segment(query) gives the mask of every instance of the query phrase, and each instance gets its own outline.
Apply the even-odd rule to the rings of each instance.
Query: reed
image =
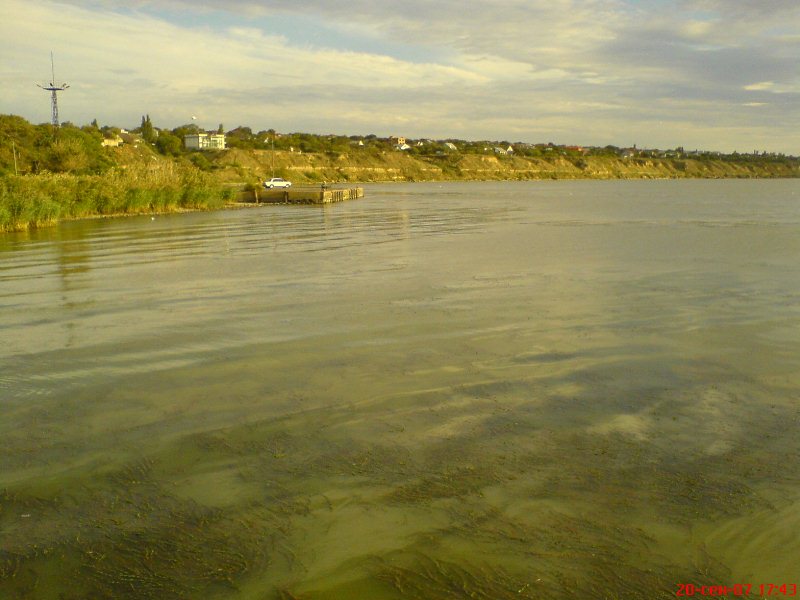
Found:
[[[158,164],[115,170],[102,175],[43,174],[4,177],[0,179],[0,232],[19,231],[54,225],[61,219],[78,218],[95,216],[176,212],[182,210],[208,210],[220,208],[231,198],[231,190],[226,190],[209,175],[192,168],[177,166],[171,163]]]

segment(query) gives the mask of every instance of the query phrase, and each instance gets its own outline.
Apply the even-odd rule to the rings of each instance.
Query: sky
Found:
[[[0,114],[17,114],[34,123],[50,122],[50,95],[35,85],[51,82],[50,52],[54,53],[56,82],[71,85],[58,96],[61,121],[136,127],[147,113],[155,126],[171,128],[194,121],[204,128],[250,126],[253,130],[429,138],[659,148],[800,153],[800,0],[299,0],[261,0],[71,1],[1,0],[0,11]]]

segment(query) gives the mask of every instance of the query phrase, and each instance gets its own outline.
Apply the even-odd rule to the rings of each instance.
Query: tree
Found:
[[[227,132],[226,136],[226,145],[231,148],[243,148],[248,149],[257,147],[256,140],[250,127],[244,126],[240,126]]]
[[[142,122],[140,130],[141,134],[143,140],[148,143],[152,143],[156,137],[152,123],[148,113],[148,115],[142,117]]]
[[[56,172],[79,172],[88,168],[90,160],[84,148],[78,139],[57,139],[50,147],[45,155],[46,165],[49,170]]]
[[[183,149],[181,138],[164,130],[158,137],[155,143],[157,150],[164,155],[180,155]]]
[[[176,136],[181,139],[187,135],[196,134],[200,132],[200,128],[194,123],[190,123],[177,127],[172,130],[172,134]]]

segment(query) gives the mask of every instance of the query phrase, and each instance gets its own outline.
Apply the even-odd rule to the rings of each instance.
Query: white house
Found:
[[[103,147],[118,147],[122,145],[125,141],[118,135],[113,136],[115,137],[104,138],[101,143]]]
[[[225,149],[226,145],[225,134],[221,134],[215,133],[211,134],[207,133],[198,133],[196,134],[188,134],[184,136],[184,144],[187,149],[196,149],[200,150],[213,149]]]

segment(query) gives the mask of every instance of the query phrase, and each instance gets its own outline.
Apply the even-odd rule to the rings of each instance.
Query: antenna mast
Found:
[[[58,129],[60,125],[57,100],[57,92],[62,91],[70,87],[67,83],[62,83],[60,86],[55,84],[54,63],[52,50],[51,53],[51,80],[48,86],[37,85],[40,88],[51,92],[52,116],[52,124],[54,129]]]

